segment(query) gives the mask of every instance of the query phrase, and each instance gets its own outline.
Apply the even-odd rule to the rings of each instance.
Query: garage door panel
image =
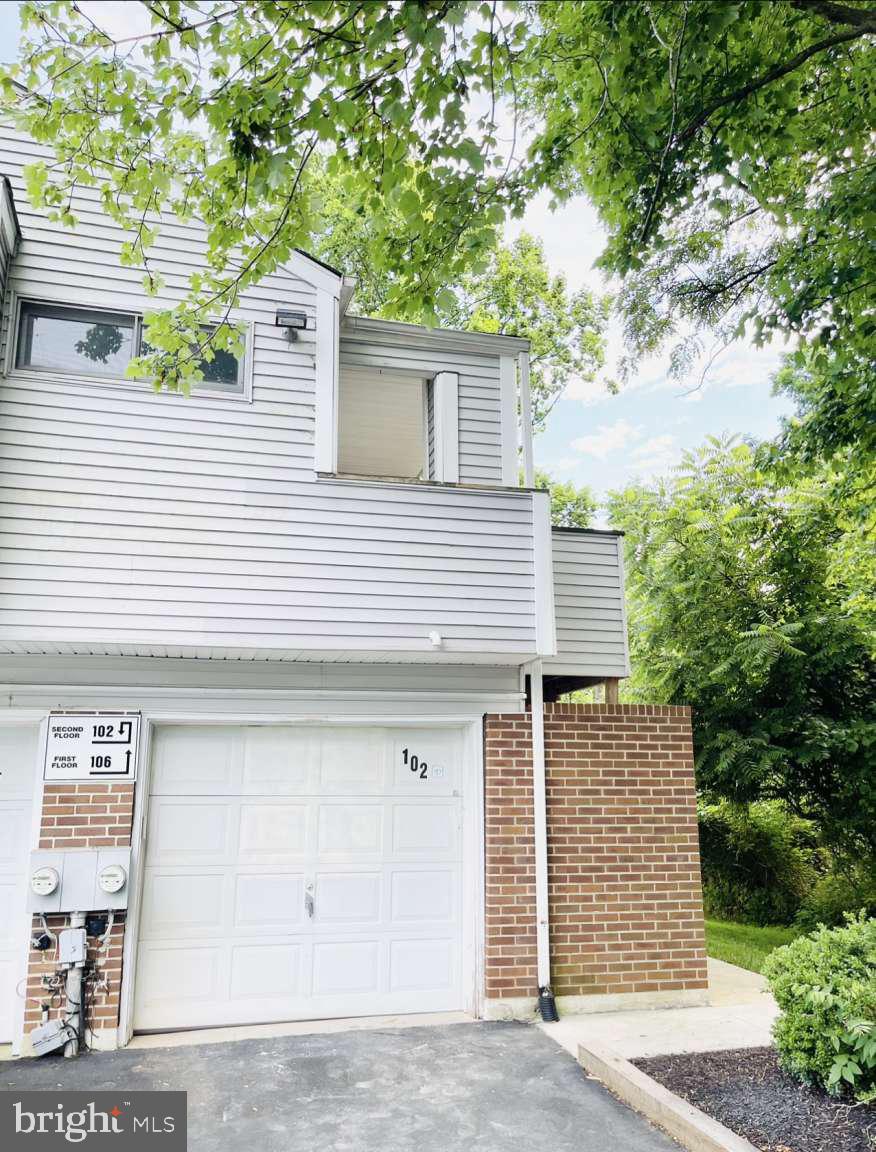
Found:
[[[152,785],[155,793],[163,795],[221,795],[238,791],[240,771],[241,731],[231,727],[191,725],[182,727],[160,728],[156,731],[154,739]]]
[[[217,935],[225,930],[228,884],[228,877],[222,871],[205,874],[189,871],[172,871],[147,874],[144,886],[144,902],[142,939],[162,939],[179,937],[182,933],[187,937]]]
[[[420,805],[397,803],[392,806],[392,853],[423,857],[445,856],[450,858],[456,854],[458,846],[458,811],[455,805]]]
[[[318,792],[322,794],[342,794],[355,796],[379,794],[384,790],[385,768],[384,743],[381,734],[372,729],[355,728],[330,730],[325,733],[322,742],[321,768]]]
[[[420,991],[447,990],[453,987],[455,981],[454,964],[454,941],[449,939],[410,939],[392,941],[390,945],[390,991]]]
[[[219,945],[200,947],[164,947],[147,949],[141,948],[137,965],[138,983],[144,994],[139,1008],[146,1018],[165,1019],[179,1013],[180,1006],[190,1006],[221,1001],[222,950]]]
[[[274,726],[248,728],[245,733],[241,784],[244,794],[261,794],[269,792],[275,795],[312,793],[318,789],[321,745],[320,734],[311,729],[285,728]]]
[[[235,886],[234,927],[250,932],[256,928],[265,931],[289,931],[302,925],[304,921],[304,874],[258,874],[237,875]]]
[[[452,870],[406,870],[398,869],[392,871],[390,878],[390,918],[393,925],[399,924],[449,922],[455,918],[456,908],[457,873]]]
[[[236,853],[236,805],[229,803],[210,803],[181,797],[155,801],[151,805],[149,834],[147,840],[147,866],[159,860],[163,863],[198,864],[232,862]]]
[[[4,803],[18,800],[23,801],[29,811],[34,789],[38,734],[38,729],[35,725],[14,724],[4,725],[0,729],[0,800]]]
[[[405,793],[413,793],[420,797],[450,795],[460,787],[458,758],[455,739],[447,733],[414,731],[395,734],[390,739],[390,775],[393,790]]]
[[[312,990],[314,996],[344,996],[352,994],[377,993],[379,989],[379,962],[380,944],[377,940],[365,941],[357,940],[316,943],[313,948],[313,983]]]
[[[27,929],[26,900],[33,796],[37,779],[39,727],[31,724],[2,724],[0,728],[0,1044],[12,1041],[21,1004],[15,988],[25,974]]]
[[[0,868],[12,870],[14,868],[17,874],[21,869],[24,858],[28,855],[27,848],[30,833],[29,818],[30,806],[22,803],[0,806]]]
[[[303,859],[307,849],[308,806],[303,804],[290,804],[267,800],[261,803],[244,803],[239,810],[239,857],[241,862],[284,863]]]
[[[341,856],[346,859],[381,855],[383,850],[383,831],[384,811],[381,805],[343,804],[320,804],[318,816],[318,856]]]
[[[381,917],[381,903],[382,873],[321,873],[316,877],[314,925],[318,927],[322,925],[343,925],[377,923]]]
[[[270,989],[273,996],[280,998],[299,998],[303,995],[302,982],[303,957],[304,949],[300,944],[289,944],[259,945],[234,945],[231,950],[230,981],[230,997],[236,1000],[255,1000],[264,999],[266,989]]]

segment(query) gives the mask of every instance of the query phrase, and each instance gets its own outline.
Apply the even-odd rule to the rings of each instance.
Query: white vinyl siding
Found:
[[[436,630],[444,636],[446,653],[526,653],[534,644],[531,502],[529,495],[320,482],[316,485],[275,480],[273,466],[246,465],[246,445],[231,439],[233,462],[220,462],[204,448],[203,459],[180,461],[129,439],[101,446],[99,425],[89,429],[94,450],[72,435],[78,413],[64,408],[49,421],[32,412],[10,430],[5,403],[0,428],[0,598],[1,646],[64,643],[82,645],[119,644],[124,652],[158,645],[258,649],[273,653],[334,651],[429,653],[428,632]]]
[[[622,562],[621,557],[622,538],[610,533],[554,529],[552,533],[553,570],[557,655],[544,661],[545,674],[617,677],[629,676],[626,635]]]
[[[316,480],[314,453],[317,291],[285,270],[245,293],[236,316],[252,329],[252,402],[201,393],[191,397],[153,393],[149,386],[12,368],[0,383],[0,651],[295,659],[518,660],[535,651],[532,504],[529,493]],[[96,193],[84,189],[74,205],[81,223],[72,233],[34,213],[24,195],[21,166],[41,154],[37,145],[7,132],[0,134],[0,170],[13,181],[23,235],[9,282],[15,297],[137,312],[174,303],[185,291],[187,274],[203,255],[197,227],[163,220],[153,262],[168,284],[159,301],[144,297],[141,271],[117,263],[123,233],[99,211]],[[498,355],[390,353],[383,349],[363,366],[407,366],[410,375],[425,379],[443,367],[460,372],[460,480],[471,485],[500,483]],[[293,344],[273,322],[278,305],[306,311],[309,329]],[[437,652],[428,641],[430,631],[443,637]]]

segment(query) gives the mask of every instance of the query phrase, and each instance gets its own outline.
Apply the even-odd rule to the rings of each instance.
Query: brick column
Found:
[[[532,996],[537,980],[536,964],[534,830],[531,754],[531,729],[528,714],[488,715],[485,721],[485,988],[487,999],[510,999]]]
[[[41,817],[39,847],[46,849],[79,849],[129,846],[131,841],[134,793],[134,783],[101,783],[45,784]],[[87,1016],[86,1046],[113,1046],[118,1023],[124,935],[124,912],[116,912],[114,925],[106,948],[98,953],[94,938],[88,938],[88,959],[94,962],[106,978],[107,988],[90,999]],[[32,949],[29,954],[24,1036],[42,1020],[42,1004],[48,1004],[50,1019],[61,1015],[65,1004],[63,993],[55,996],[43,985],[43,976],[50,976],[58,971],[54,948],[42,953]],[[46,917],[49,929],[56,934],[69,924],[65,914],[52,914]],[[42,930],[40,918],[33,916],[33,934]],[[101,910],[81,909],[85,912]]]
[[[696,818],[690,710],[682,707],[598,704],[554,704],[545,706],[545,718],[552,978],[554,994],[563,997],[624,996],[658,1002],[700,993],[707,987]],[[535,914],[532,869],[532,811],[529,715],[486,717],[486,994],[489,1001],[535,996]]]

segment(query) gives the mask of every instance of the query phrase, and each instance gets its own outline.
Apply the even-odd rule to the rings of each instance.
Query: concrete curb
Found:
[[[580,1045],[578,1051],[578,1061],[586,1071],[597,1078],[617,1096],[666,1132],[691,1152],[760,1152],[755,1146],[703,1112],[671,1092],[623,1058],[606,1048]]]

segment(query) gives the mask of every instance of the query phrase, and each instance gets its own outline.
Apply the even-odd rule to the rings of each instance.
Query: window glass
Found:
[[[17,366],[70,371],[92,375],[123,376],[128,363],[135,354],[136,321],[134,316],[60,306],[23,303],[21,307],[21,321],[18,346]]]
[[[242,389],[242,385],[240,381],[240,367],[238,359],[233,353],[223,350],[215,350],[213,360],[209,363],[203,359],[199,365],[204,375],[204,384],[209,384],[214,390],[231,391],[238,391]]]
[[[240,362],[235,355],[224,350],[216,349],[212,361],[201,360],[199,366],[203,374],[203,381],[198,387],[208,387],[212,391],[235,393],[243,393],[243,381]],[[143,337],[140,343],[141,355],[147,355],[154,351]]]
[[[62,305],[22,302],[16,361],[16,367],[73,372],[85,375],[125,378],[127,365],[135,356],[146,355],[152,350],[142,336],[142,325],[140,316]],[[242,395],[244,388],[241,360],[230,352],[217,350],[209,364],[205,359],[199,364],[205,378],[199,387],[217,392]]]

